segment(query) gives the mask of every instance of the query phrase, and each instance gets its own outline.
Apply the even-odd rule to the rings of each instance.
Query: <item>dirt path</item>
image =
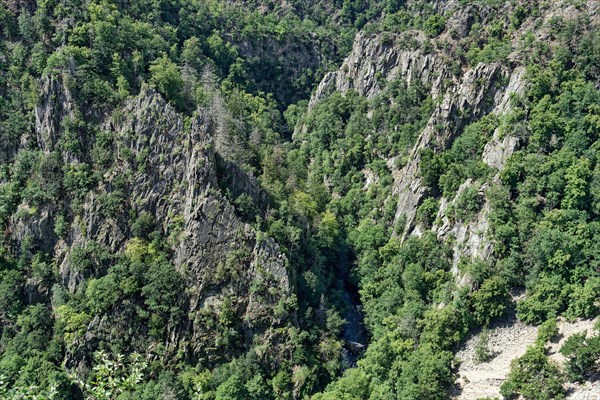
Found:
[[[537,336],[537,327],[525,325],[517,320],[510,323],[492,328],[489,332],[489,348],[495,356],[487,363],[475,363],[475,349],[480,339],[480,333],[468,339],[456,356],[462,361],[458,371],[459,377],[457,382],[463,391],[454,398],[458,400],[473,400],[481,398],[500,398],[500,386],[510,371],[510,364],[512,360],[523,355],[529,345],[533,344]],[[594,324],[594,320],[582,320],[570,323],[559,319],[559,341],[551,345],[549,349],[550,358],[561,364],[565,361],[558,351],[566,339],[573,334],[586,330],[591,333]],[[580,386],[574,385],[569,387],[571,393],[568,397],[569,400],[600,400],[600,382]]]

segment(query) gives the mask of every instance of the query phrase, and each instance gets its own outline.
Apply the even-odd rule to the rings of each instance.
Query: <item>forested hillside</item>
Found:
[[[600,4],[594,0],[381,0],[290,1],[184,0],[1,0],[0,21],[0,399],[194,399],[431,400],[470,397],[460,365],[493,365],[495,354],[488,340],[517,327],[536,336],[511,357],[510,371],[494,377],[485,395],[542,400],[571,398],[599,390],[600,324],[592,322],[600,313]],[[471,361],[462,359],[476,340]]]

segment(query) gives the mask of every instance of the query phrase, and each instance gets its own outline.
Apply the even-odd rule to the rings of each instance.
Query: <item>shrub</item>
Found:
[[[510,21],[513,28],[518,29],[525,19],[527,18],[528,14],[528,10],[522,5],[518,5],[510,16]]]
[[[239,215],[243,217],[246,221],[251,221],[258,211],[255,201],[251,196],[245,193],[241,193],[233,202]]]
[[[489,330],[485,327],[480,334],[479,339],[475,348],[475,363],[482,363],[490,361],[493,357],[493,353],[489,347]]]
[[[422,345],[411,355],[410,359],[404,366],[397,385],[398,389],[398,399],[413,400],[419,400],[423,399],[432,400],[440,400],[447,399],[448,395],[447,392],[454,382],[451,365],[454,358],[453,353],[446,351],[440,351],[434,350],[430,345]]]
[[[140,355],[135,353],[131,355],[126,360],[123,355],[119,354],[112,356],[100,351],[96,353],[94,357],[98,363],[93,368],[87,383],[82,383],[83,388],[87,398],[91,398],[100,400],[121,398],[124,394],[133,392],[140,387],[144,377],[144,372],[147,366]]]
[[[506,282],[500,276],[495,276],[484,281],[479,290],[475,291],[471,296],[473,311],[473,317],[478,324],[488,325],[490,321],[503,315],[506,308],[511,301]]]
[[[509,399],[513,399],[520,395],[527,399],[534,400],[559,400],[565,398],[565,391],[563,387],[565,380],[564,376],[556,365],[549,360],[541,346],[531,346],[523,356],[515,360],[511,364],[511,370],[506,380],[501,386],[500,391],[503,396]]]
[[[574,318],[592,318],[597,316],[600,312],[600,306],[598,302],[598,293],[600,293],[600,277],[592,277],[585,282],[584,286],[575,289],[571,295],[567,312],[567,316]]]
[[[569,337],[559,351],[567,358],[567,375],[571,380],[580,381],[584,381],[588,374],[596,370],[596,367],[600,359],[600,336],[596,335],[587,339],[587,330]]]
[[[150,74],[150,81],[158,91],[162,94],[177,107],[182,107],[183,97],[182,98],[183,86],[183,79],[179,67],[168,58],[165,53],[161,58],[155,60],[149,68]]]
[[[246,388],[238,375],[234,374],[217,388],[215,395],[215,400],[243,400],[248,398],[248,392]]]
[[[421,161],[419,172],[424,184],[436,190],[438,186],[438,181],[441,174],[442,174],[443,166],[438,156],[434,153],[432,149],[424,148],[420,150]]]
[[[434,222],[438,212],[439,208],[439,204],[437,200],[433,197],[429,197],[422,202],[417,211],[416,217],[417,221],[426,227],[430,227]]]
[[[541,346],[543,346],[549,341],[555,340],[559,332],[558,330],[557,319],[553,318],[546,321],[539,326],[537,340],[536,338],[536,343]]]
[[[469,186],[462,191],[456,199],[453,206],[455,216],[458,221],[467,222],[477,214],[483,205],[484,197],[480,192],[478,187],[474,186]]]
[[[88,307],[93,314],[100,314],[104,313],[120,299],[120,292],[116,276],[112,273],[98,279],[92,279],[88,282],[85,294],[86,294],[87,302]]]
[[[543,274],[536,285],[531,289],[526,298],[517,304],[517,315],[523,322],[531,324],[540,324],[548,319],[557,317],[564,309],[570,288],[560,276]]]
[[[471,46],[467,52],[466,57],[469,64],[473,67],[480,63],[488,63],[505,61],[512,50],[511,42],[492,38],[488,43],[483,46],[483,48],[479,48],[475,43]]]
[[[137,217],[131,226],[131,232],[134,237],[142,238],[147,239],[149,234],[156,228],[156,223],[153,215],[146,211],[142,211]]]
[[[427,19],[424,24],[424,30],[428,37],[433,37],[437,36],[444,31],[446,22],[444,17],[439,14],[434,14]]]
[[[421,342],[430,344],[435,348],[449,350],[460,341],[466,332],[466,328],[462,323],[459,316],[454,307],[449,306],[442,309],[433,309],[426,312],[424,317],[419,324],[423,330],[421,337]]]

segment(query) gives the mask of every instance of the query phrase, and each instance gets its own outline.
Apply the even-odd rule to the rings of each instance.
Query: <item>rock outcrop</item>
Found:
[[[514,50],[505,63],[483,63],[469,69],[457,71],[450,68],[453,55],[459,40],[467,36],[472,25],[476,22],[484,24],[495,18],[492,8],[481,4],[463,5],[454,0],[434,2],[434,8],[447,16],[446,32],[432,41],[434,46],[425,52],[423,44],[428,40],[421,31],[407,31],[403,35],[360,33],[356,36],[352,51],[338,70],[327,74],[317,88],[309,103],[309,110],[331,93],[353,91],[370,99],[380,93],[388,82],[399,78],[410,84],[417,79],[430,87],[430,94],[437,104],[428,123],[419,136],[406,163],[398,170],[391,159],[387,163],[394,177],[393,191],[397,201],[395,220],[404,222],[404,229],[400,234],[403,239],[414,233],[419,234],[424,229],[415,225],[416,210],[431,190],[422,181],[419,171],[421,166],[421,150],[428,148],[439,153],[449,148],[454,140],[468,123],[491,113],[502,116],[511,112],[510,99],[513,94],[522,93],[526,86],[525,69],[515,64],[523,55],[519,53],[518,43],[522,35],[534,28],[534,18],[527,19],[511,34]],[[452,221],[445,215],[447,208],[456,200],[442,198],[438,218],[442,223],[432,228],[442,240],[453,239],[455,272],[458,261],[462,258],[489,258],[494,251],[487,235],[489,206],[485,198],[481,211],[472,221],[464,223]],[[482,161],[497,171],[501,171],[507,160],[519,146],[520,127],[513,127],[511,134],[505,135],[498,128],[483,150]],[[546,22],[555,16],[569,20],[585,14],[595,24],[600,14],[597,2],[589,2],[577,6],[562,1],[540,6],[540,17]],[[539,39],[552,42],[553,37],[545,24],[535,29]],[[465,182],[462,187],[477,184],[483,194],[487,183]],[[513,11],[508,3],[500,14],[507,16]],[[498,179],[497,173],[492,182]]]
[[[388,162],[394,177],[393,193],[396,197],[396,220],[403,220],[405,225],[402,235],[404,239],[413,232],[418,233],[422,230],[416,227],[415,218],[418,207],[430,189],[422,181],[420,170],[422,149],[430,148],[435,152],[441,152],[450,147],[454,139],[469,122],[493,112],[498,115],[509,113],[511,93],[521,92],[524,85],[524,68],[511,69],[499,64],[481,64],[457,77],[449,71],[447,56],[440,52],[426,54],[420,49],[404,49],[398,45],[401,37],[359,33],[356,37],[352,52],[337,71],[327,74],[311,99],[309,109],[329,94],[337,91],[343,93],[352,90],[370,99],[381,92],[387,82],[400,78],[410,84],[417,80],[429,85],[431,97],[438,103],[413,148],[405,165],[400,169],[395,169],[392,162]],[[434,227],[440,239],[448,239],[451,235],[457,239],[455,249],[455,268],[461,256],[488,257],[491,253],[489,242],[486,249],[479,249],[487,229],[486,205],[474,222],[464,225],[444,219],[444,211],[454,199],[442,199],[439,217],[443,225]],[[518,144],[518,140],[513,136],[500,137],[500,131],[496,131],[484,151],[484,161],[494,168],[500,168]],[[426,40],[421,32],[412,34],[417,41]],[[469,12],[460,18],[468,18]]]
[[[45,152],[53,151],[58,141],[66,118],[72,118],[74,115],[74,106],[73,95],[66,85],[64,78],[61,74],[47,74],[42,80],[40,89],[41,93],[40,100],[35,109],[35,128],[37,143],[38,147]]]
[[[488,260],[493,254],[493,242],[488,235],[490,206],[486,193],[489,183],[477,183],[469,179],[462,184],[453,200],[442,198],[436,220],[442,223],[432,228],[440,239],[446,241],[453,240],[453,271],[458,277],[459,273],[457,267],[461,259],[473,260],[477,259]],[[491,182],[497,182],[499,178],[499,173],[519,144],[519,139],[513,134],[503,136],[501,129],[496,128],[490,141],[486,144],[482,156],[482,161],[497,171]],[[465,188],[475,185],[483,199],[483,205],[475,217],[465,222],[451,220],[447,214],[448,210],[455,202]],[[508,83],[501,96],[495,96],[498,100],[493,111],[496,115],[501,116],[510,112],[510,95],[521,93],[525,86],[525,68],[519,67],[513,70]],[[463,276],[459,278],[461,283],[468,283],[468,277]]]
[[[287,300],[291,290],[286,258],[272,239],[258,236],[251,226],[243,222],[219,188],[214,140],[215,119],[209,110],[199,109],[187,128],[182,118],[160,95],[149,88],[143,88],[140,94],[110,116],[102,126],[104,144],[93,151],[103,151],[102,157],[107,166],[103,175],[97,178],[97,184],[86,193],[80,212],[68,213],[70,225],[60,239],[55,232],[55,215],[60,212],[60,206],[32,209],[25,203],[19,207],[24,210],[11,219],[9,226],[16,247],[30,239],[57,261],[62,286],[71,293],[76,293],[89,278],[102,276],[124,251],[134,236],[131,223],[142,214],[152,221],[154,228],[166,242],[170,250],[169,259],[185,282],[183,320],[168,332],[169,340],[163,344],[167,359],[183,353],[187,359],[209,362],[233,356],[251,345],[256,335],[262,335],[266,330],[288,322],[285,315],[275,316],[272,311],[276,303]],[[48,77],[42,82],[43,94],[36,110],[36,130],[39,147],[46,155],[54,151],[64,132],[63,120],[72,116],[72,101],[70,92],[59,78]],[[127,317],[114,310],[111,315],[95,316],[88,326],[85,341],[86,350],[68,355],[67,365],[81,369],[88,360],[83,359],[99,340],[117,340],[114,336],[120,327],[125,332],[131,329]],[[234,344],[214,345],[218,330],[207,318],[214,320],[221,313],[224,301],[231,313],[238,336]],[[77,264],[75,255],[87,254],[96,249],[110,255],[101,260],[94,259],[93,268],[83,269]],[[72,166],[80,165],[78,160],[68,159]]]
[[[430,120],[420,136],[410,155],[408,163],[396,174],[396,182],[394,186],[394,190],[398,197],[396,219],[403,217],[405,221],[403,237],[409,234],[414,227],[416,211],[427,192],[428,188],[423,184],[419,173],[421,161],[421,149],[430,148],[435,152],[439,152],[449,148],[454,138],[466,124],[475,118],[480,118],[489,112],[489,98],[496,102],[501,96],[497,82],[508,74],[500,65],[490,64],[491,65],[481,64],[467,72],[456,86],[447,91],[441,103],[434,111]]]
[[[396,35],[385,36],[360,32],[356,36],[351,53],[344,61],[339,70],[326,74],[316,90],[309,103],[309,109],[313,107],[316,103],[335,91],[344,93],[350,90],[356,91],[360,95],[370,98],[379,93],[388,81],[398,78],[404,79],[409,83],[415,79],[431,85],[434,98],[440,93],[444,80],[451,78],[447,61],[437,54],[425,54],[422,50],[404,49],[396,44],[401,38]],[[414,32],[414,40],[422,42],[425,38],[422,33]]]

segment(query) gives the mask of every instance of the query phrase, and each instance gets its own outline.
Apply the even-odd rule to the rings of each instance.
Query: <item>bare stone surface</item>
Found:
[[[492,328],[488,333],[489,349],[494,356],[489,362],[477,363],[475,357],[475,350],[482,334],[477,334],[468,339],[457,354],[460,363],[457,383],[460,388],[460,393],[453,398],[460,400],[469,400],[481,398],[500,398],[500,386],[504,381],[510,371],[510,363],[525,354],[528,347],[536,342],[538,328],[534,326],[529,326],[517,320],[507,324]],[[559,332],[559,340],[555,343],[550,343],[547,347],[550,359],[564,369],[564,358],[558,352],[567,338],[576,333],[587,331],[591,335],[595,320],[580,320],[571,323],[561,319],[558,324]],[[600,396],[600,385],[596,382],[588,382],[582,385],[570,383],[567,387],[569,400],[597,400]]]

